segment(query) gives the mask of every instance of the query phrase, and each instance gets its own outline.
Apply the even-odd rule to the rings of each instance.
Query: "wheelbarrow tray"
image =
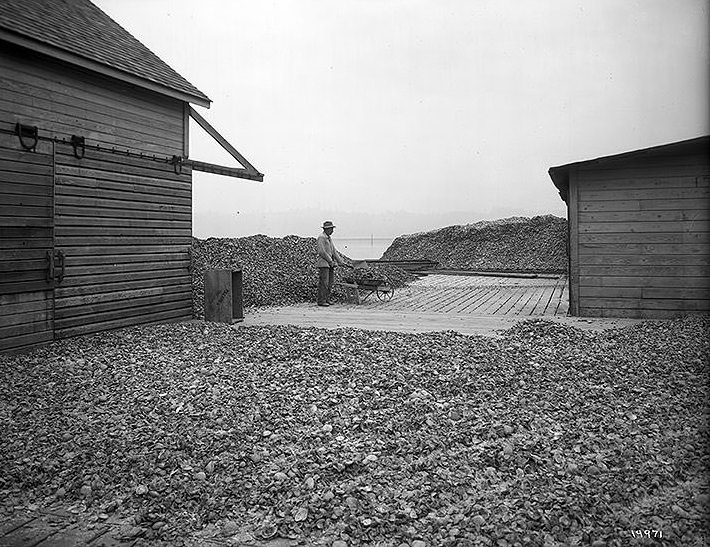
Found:
[[[365,279],[358,279],[356,280],[352,278],[343,278],[343,282],[357,285],[364,288],[368,288],[370,287],[375,288],[383,286],[388,284],[388,281],[385,279],[371,279],[373,278]]]
[[[378,299],[384,301],[390,300],[393,296],[394,290],[389,284],[388,280],[384,279],[363,279],[357,280],[348,277],[344,277],[341,284],[346,290],[346,294],[348,301],[352,298],[358,304],[365,301],[371,294],[376,294]],[[360,295],[360,290],[365,294],[362,298]]]

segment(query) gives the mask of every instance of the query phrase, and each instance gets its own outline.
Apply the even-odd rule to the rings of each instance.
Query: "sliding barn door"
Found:
[[[24,150],[16,136],[0,133],[0,352],[28,347],[53,340],[53,286],[62,266],[53,249],[53,143],[44,141],[37,142],[35,151]]]
[[[56,247],[65,257],[64,278],[55,291],[55,330],[57,339],[134,325],[192,318],[192,297],[190,267],[191,232],[191,173],[187,170],[176,170],[171,164],[109,150],[86,149],[77,153],[69,144],[58,143],[56,157]]]

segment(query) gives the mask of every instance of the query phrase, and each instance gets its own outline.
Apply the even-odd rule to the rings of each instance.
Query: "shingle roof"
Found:
[[[47,45],[80,58],[87,59],[109,68],[153,83],[193,98],[199,103],[210,102],[209,98],[190,83],[106,14],[88,0],[1,0],[0,5],[0,28],[43,45]]]
[[[651,147],[567,164],[549,168],[548,173],[554,184],[558,189],[562,200],[567,201],[570,170],[575,167],[597,166],[601,168],[608,166],[620,161],[629,161],[686,154],[700,154],[710,158],[710,134],[699,137]]]

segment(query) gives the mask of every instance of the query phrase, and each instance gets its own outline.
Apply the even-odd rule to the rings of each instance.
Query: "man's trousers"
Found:
[[[335,276],[335,269],[332,267],[319,267],[319,276],[317,300],[318,304],[327,304],[330,297]]]

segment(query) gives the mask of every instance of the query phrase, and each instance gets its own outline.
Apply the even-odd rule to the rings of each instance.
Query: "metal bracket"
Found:
[[[60,250],[46,250],[47,266],[46,278],[49,283],[56,282],[61,283],[65,274],[65,261],[66,257],[64,252]]]
[[[64,277],[65,273],[65,253],[61,250],[56,252],[56,256],[58,260],[59,273],[56,276],[56,280],[61,283]]]
[[[74,156],[79,159],[83,158],[85,154],[85,138],[82,136],[72,135],[71,139],[71,143],[74,152]]]
[[[179,176],[182,172],[182,169],[183,159],[181,156],[173,155],[170,163],[173,165],[175,173]]]
[[[46,250],[46,257],[48,262],[46,276],[47,281],[51,283],[55,278],[55,261],[53,252],[50,250]]]
[[[23,148],[29,151],[35,151],[38,140],[38,126],[32,126],[24,125],[18,122],[17,121],[15,128],[15,132],[19,138],[21,144]],[[32,144],[25,143],[25,138],[30,139]]]

